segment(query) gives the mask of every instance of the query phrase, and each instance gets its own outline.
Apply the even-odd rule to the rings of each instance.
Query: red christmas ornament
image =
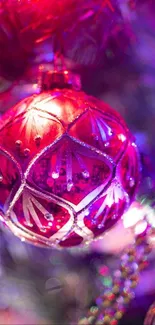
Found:
[[[48,74],[48,78],[42,85],[45,90],[38,95],[34,95],[23,100],[2,117],[0,128],[0,198],[1,214],[9,228],[19,237],[32,243],[49,247],[53,245],[72,246],[87,242],[103,234],[117,222],[129,205],[135,193],[139,180],[139,161],[136,146],[122,118],[106,104],[77,90],[67,88],[69,84],[68,71]]]

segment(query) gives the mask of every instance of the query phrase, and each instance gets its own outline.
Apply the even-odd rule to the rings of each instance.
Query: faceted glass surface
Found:
[[[68,137],[64,136],[56,145],[45,152],[34,164],[30,170],[30,173],[27,180],[30,185],[43,192],[43,191],[49,194],[53,194],[77,206],[81,201],[95,190],[99,188],[103,189],[112,178],[112,168],[110,163],[101,155],[97,154],[89,149],[74,142]],[[88,198],[89,202],[91,198],[90,194],[90,199]]]
[[[19,166],[16,163],[7,153],[0,150],[0,211],[4,212],[8,209],[9,203],[13,198],[17,190],[21,183],[21,178]]]

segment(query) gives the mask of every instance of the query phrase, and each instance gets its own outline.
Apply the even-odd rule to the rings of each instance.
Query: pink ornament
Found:
[[[106,104],[93,97],[87,96],[84,92],[66,89],[54,89],[25,99],[10,110],[2,118],[0,126],[0,200],[1,214],[9,228],[19,237],[32,243],[49,247],[54,245],[67,246],[73,246],[90,241],[103,234],[117,222],[129,205],[135,194],[139,180],[139,160],[136,146],[122,118]]]

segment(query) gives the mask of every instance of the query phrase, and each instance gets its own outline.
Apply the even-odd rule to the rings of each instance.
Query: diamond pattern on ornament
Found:
[[[139,170],[141,169],[140,163],[140,159],[138,151],[136,146],[135,143],[131,142],[129,142],[127,149],[121,160],[118,165],[117,170],[117,174],[120,179],[121,182],[124,189],[128,194],[132,198],[139,184],[140,180],[139,174]]]
[[[66,208],[61,202],[59,203],[55,200],[39,193],[30,188],[25,186],[18,194],[12,205],[7,212],[7,218],[10,219],[13,224],[17,226],[17,228],[22,230],[27,229],[28,234],[37,234],[40,240],[46,241],[46,238],[53,242],[57,241],[58,242],[65,237],[69,233],[72,231],[74,224],[74,218],[73,214],[72,209],[68,207]]]
[[[120,216],[128,206],[130,201],[128,196],[121,185],[120,185],[119,181],[115,178],[112,182],[109,188],[101,194],[91,206],[83,213],[84,217],[84,222],[87,227],[92,230],[95,236],[97,236],[101,233],[102,233],[104,229],[106,230],[112,227],[112,226],[120,217]]]
[[[88,146],[82,144],[66,135],[65,135],[52,146],[40,153],[40,155],[30,165],[25,175],[27,183],[39,190],[40,190],[50,195],[54,195],[64,200],[69,202],[74,206],[78,206],[85,197],[88,205],[93,200],[94,190],[97,189],[101,192],[112,178],[113,169],[114,167],[111,160],[106,157],[103,153],[100,153]]]
[[[27,99],[16,105],[14,109],[10,113],[6,114],[5,121],[1,123],[0,128],[0,141],[2,146],[11,151],[12,154],[19,160],[24,158],[29,160],[42,149],[46,146],[51,143],[51,128],[52,130],[52,140],[54,141],[58,138],[64,133],[64,129],[62,124],[54,114],[52,114],[52,108],[56,114],[57,106],[52,102],[51,104],[51,96],[44,95],[40,104],[39,100],[33,96]]]
[[[50,198],[43,194],[37,192],[29,187],[25,186],[18,190],[18,194],[14,200],[11,206],[6,213],[7,217],[7,222],[14,232],[18,232],[18,236],[22,237],[22,232],[26,230],[27,236],[31,236],[31,240],[37,243],[46,245],[50,246],[54,243],[61,244],[61,241],[63,241],[63,246],[66,239],[69,242],[70,235],[73,241],[75,239],[81,237],[81,242],[85,240],[92,239],[94,236],[91,230],[86,227],[84,223],[82,229],[81,226],[83,224],[78,224],[76,215],[73,210],[70,206],[61,202],[59,203],[55,200]],[[37,241],[35,236],[37,235]]]
[[[123,126],[117,121],[116,121],[114,117],[100,112],[94,108],[90,108],[81,115],[80,115],[78,119],[69,126],[69,134],[79,140],[103,152],[113,159],[115,162],[119,160],[122,154],[126,148],[128,135],[127,134],[127,129]]]
[[[8,207],[9,203],[12,199],[14,197],[15,193],[20,185],[21,181],[21,169],[17,162],[15,160],[10,154],[5,151],[0,150],[0,210],[4,213]]]

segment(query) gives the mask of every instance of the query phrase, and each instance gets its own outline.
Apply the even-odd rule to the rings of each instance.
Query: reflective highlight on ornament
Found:
[[[144,219],[145,213],[144,207],[138,202],[133,202],[129,209],[128,210],[123,216],[123,223],[125,228],[128,228],[133,227],[137,224]]]
[[[87,243],[97,237],[102,235],[118,221],[128,207],[135,194],[139,181],[139,159],[136,147],[133,143],[129,132],[120,116],[107,105],[92,97],[88,96],[84,93],[66,89],[55,89],[25,99],[3,116],[0,126],[0,153],[2,157],[0,169],[0,193],[4,200],[0,199],[2,215],[9,228],[18,236],[32,243],[43,246],[58,246],[67,247]],[[6,175],[10,175],[6,182]]]
[[[135,226],[135,234],[138,235],[139,235],[145,232],[147,228],[148,224],[147,225],[147,221],[144,220],[140,222]]]
[[[129,209],[128,210],[123,216],[123,221],[125,228],[131,228],[136,236],[139,235],[148,233],[148,240],[150,244],[154,246],[155,244],[155,210],[151,205],[151,201],[147,202],[147,198],[145,198],[145,201],[143,198],[142,203],[138,202],[133,202]],[[150,231],[151,228],[151,233]]]
[[[148,224],[150,224],[153,230],[155,227],[155,211],[153,207],[151,206],[151,202],[144,202],[144,204],[142,200],[142,203],[138,202],[133,202],[128,210],[123,216],[123,221],[125,228],[133,227],[134,226],[139,222],[145,220],[147,220]]]

